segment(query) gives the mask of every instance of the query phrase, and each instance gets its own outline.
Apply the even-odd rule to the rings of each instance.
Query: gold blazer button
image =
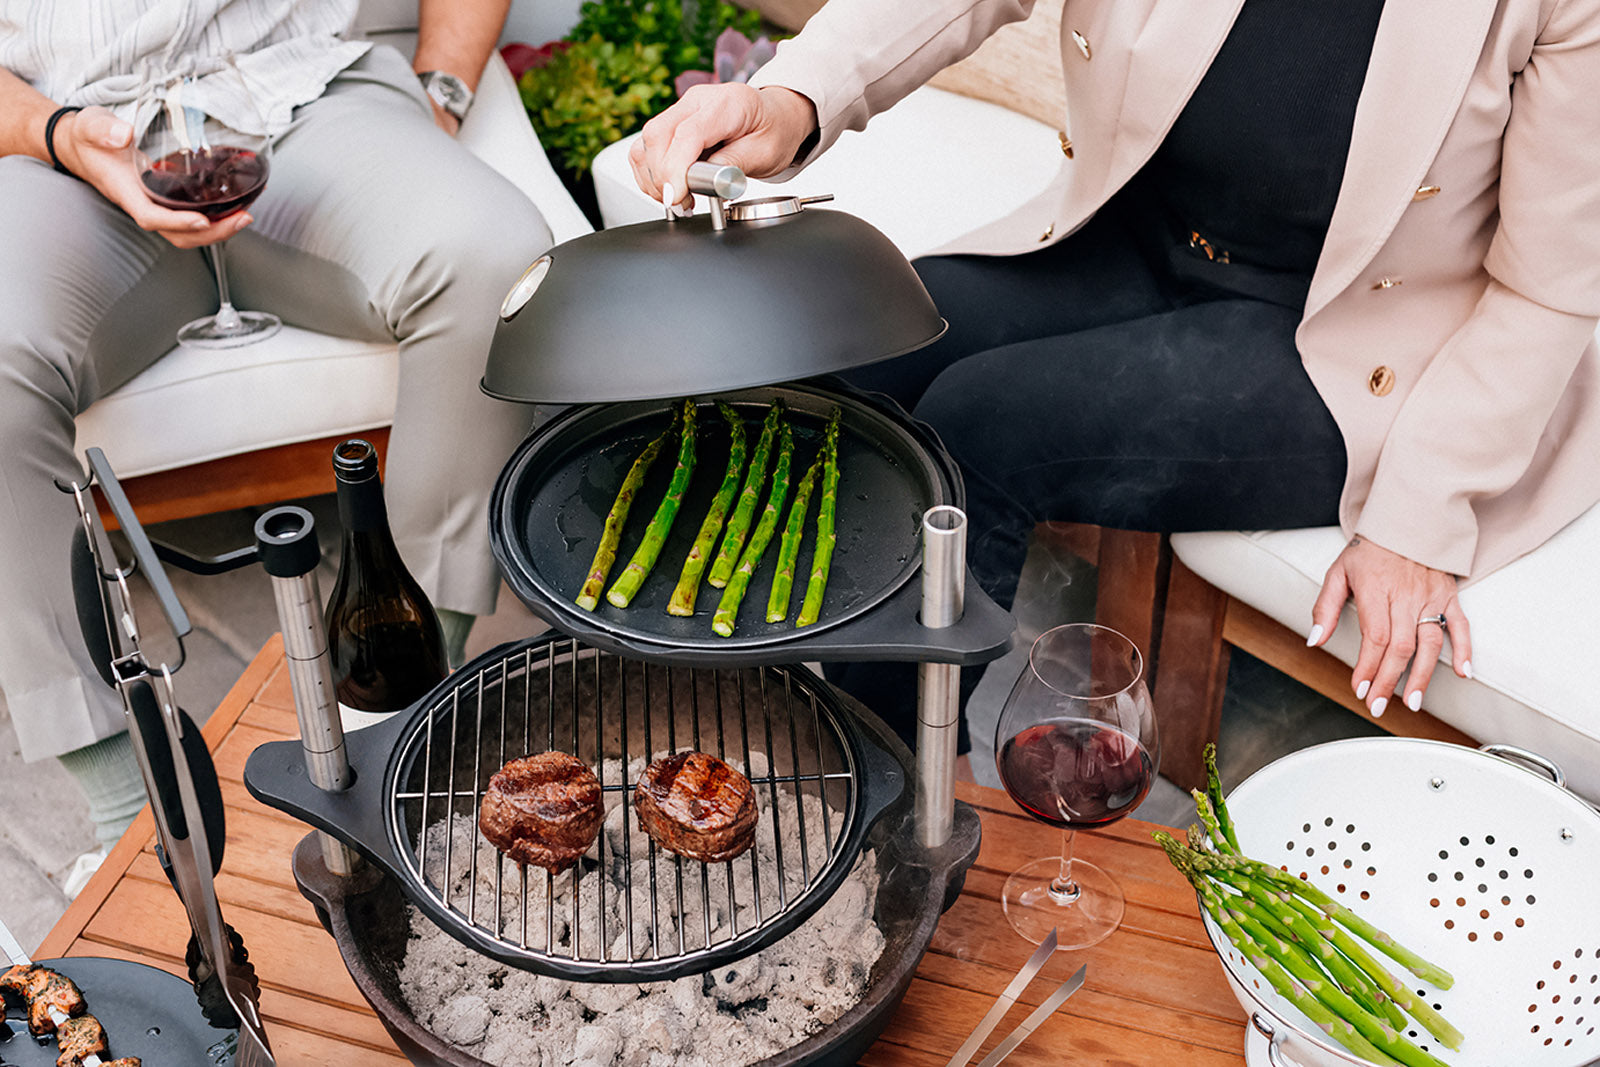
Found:
[[[1048,241],[1053,236],[1054,230],[1053,221],[1041,235],[1038,240],[1041,243]]]
[[[1092,50],[1088,39],[1078,31],[1072,30],[1071,36],[1076,46],[1085,59],[1088,60],[1092,58]]]
[[[1071,140],[1068,136],[1065,131],[1058,131],[1059,142],[1061,150],[1066,158],[1071,159],[1074,157],[1073,145]]]
[[[1398,278],[1388,277],[1384,277],[1376,282],[1370,287],[1374,290],[1388,290],[1399,286],[1403,284],[1403,280]]]
[[[1441,190],[1441,186],[1428,184],[1420,186],[1414,193],[1412,198],[1414,202],[1423,201],[1431,198],[1437,195]]]
[[[1368,383],[1369,390],[1374,395],[1380,397],[1387,396],[1394,388],[1396,377],[1392,369],[1385,365],[1380,365],[1371,372]]]

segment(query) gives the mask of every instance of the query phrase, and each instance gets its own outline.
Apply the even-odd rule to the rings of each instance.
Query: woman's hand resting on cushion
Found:
[[[1411,710],[1419,710],[1446,636],[1451,640],[1453,670],[1464,679],[1472,677],[1469,623],[1457,599],[1457,578],[1409,559],[1358,536],[1352,538],[1327,572],[1312,614],[1313,627],[1308,645],[1321,646],[1335,629],[1345,600],[1354,599],[1361,636],[1360,652],[1352,675],[1352,687],[1374,716],[1381,715],[1407,666],[1412,666],[1403,697]],[[1418,621],[1443,614],[1448,626]]]

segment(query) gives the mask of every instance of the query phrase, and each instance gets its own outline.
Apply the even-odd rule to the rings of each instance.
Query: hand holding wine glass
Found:
[[[264,190],[270,166],[270,138],[244,131],[218,116],[241,108],[254,117],[250,88],[231,59],[225,59],[201,77],[195,72],[146,71],[136,123],[141,129],[136,155],[145,192],[155,205],[177,212],[194,211],[215,222],[239,216]],[[237,310],[231,302],[224,256],[225,243],[219,240],[210,250],[219,296],[219,311],[186,324],[178,331],[178,342],[198,347],[225,348],[253,342],[275,334],[282,322],[271,313]]]
[[[1050,629],[1034,642],[1027,665],[1004,704],[996,734],[997,766],[1006,791],[1030,816],[1063,829],[1062,855],[1033,861],[1018,869],[1005,884],[1002,901],[1008,920],[1026,939],[1039,944],[1054,927],[1060,950],[1098,944],[1119,926],[1124,910],[1123,894],[1115,879],[1100,868],[1071,856],[1074,830],[1100,828],[1133,811],[1148,793],[1160,761],[1156,725],[1138,648],[1115,630],[1088,624],[1073,624]]]

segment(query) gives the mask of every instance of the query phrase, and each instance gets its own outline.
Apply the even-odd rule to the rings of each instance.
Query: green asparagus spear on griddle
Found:
[[[696,453],[696,406],[692,399],[685,399],[682,406],[680,444],[677,463],[667,490],[629,564],[607,593],[607,601],[617,607],[626,607],[638,592],[655,562],[676,517],[694,470]]]
[[[728,509],[739,489],[747,448],[744,421],[731,405],[718,400],[717,406],[730,427],[730,451],[724,477],[682,567],[678,583],[670,597],[667,612],[676,616],[692,616],[701,578],[710,561],[712,549],[724,523]]]
[[[584,583],[575,603],[585,610],[594,611],[607,577],[614,563],[622,529],[634,499],[643,483],[648,471],[676,428],[676,418],[672,424],[658,437],[650,442],[635,460],[626,477],[604,522],[601,537]]]
[[[780,446],[774,470],[772,485],[763,514],[740,557],[739,564],[729,580],[713,616],[713,631],[724,638],[732,635],[737,614],[750,580],[775,532],[788,492],[793,452],[793,436],[788,424],[783,424],[780,433]]]

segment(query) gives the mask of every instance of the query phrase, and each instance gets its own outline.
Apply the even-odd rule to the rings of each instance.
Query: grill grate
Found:
[[[390,825],[395,853],[432,905],[494,955],[537,970],[588,979],[635,981],[703,971],[754,951],[785,933],[826,899],[854,857],[862,804],[859,756],[824,684],[802,669],[771,666],[721,669],[668,666],[630,659],[562,638],[521,646],[462,675],[401,735]],[[509,759],[558,748],[588,763],[600,780],[608,816],[595,846],[574,866],[558,875],[510,862],[477,833],[477,812],[490,776]],[[742,768],[756,791],[759,814],[754,847],[730,861],[707,865],[666,852],[644,833],[632,812],[632,790],[647,760],[693,747]]]

